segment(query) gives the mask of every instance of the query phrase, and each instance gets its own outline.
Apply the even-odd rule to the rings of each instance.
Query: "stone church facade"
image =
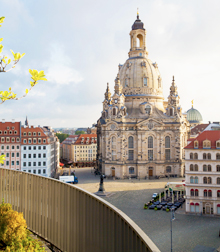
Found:
[[[146,46],[146,31],[138,15],[136,20],[133,25],[130,34],[131,47],[128,53],[129,57],[123,65],[119,65],[119,70],[115,81],[114,92],[113,96],[110,92],[108,84],[105,94],[105,98],[103,102],[103,111],[97,123],[97,158],[99,167],[105,175],[121,178],[126,177],[135,177],[146,178],[157,176],[183,176],[184,172],[184,147],[186,147],[189,130],[189,125],[179,103],[179,97],[174,77],[171,86],[168,101],[164,101],[163,92],[162,79],[157,64],[152,62],[148,57],[148,52]]]

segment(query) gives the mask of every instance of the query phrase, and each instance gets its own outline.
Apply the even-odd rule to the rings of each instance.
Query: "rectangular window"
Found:
[[[19,161],[16,161],[16,165],[19,165]]]
[[[4,146],[1,146],[1,149],[4,149]]]
[[[9,146],[6,146],[6,149],[9,149]]]
[[[6,137],[6,142],[10,142],[10,138],[8,137]]]
[[[32,143],[32,139],[30,137],[28,140],[29,145],[30,144]]]
[[[16,157],[19,157],[19,153],[16,153]]]
[[[20,138],[16,138],[16,142],[19,142],[20,140]]]
[[[28,154],[28,158],[31,158],[31,154]]]
[[[129,150],[128,153],[128,160],[133,160],[134,158],[134,151],[133,150]]]
[[[38,166],[41,166],[41,162],[38,162]]]
[[[16,148],[19,149],[19,145],[18,144]]]
[[[195,210],[194,205],[190,205],[190,212],[195,212]]]
[[[46,158],[46,153],[43,153],[43,158]]]
[[[36,174],[36,170],[33,170],[33,173]]]
[[[11,162],[12,166],[14,166],[14,161]]]
[[[195,212],[198,213],[199,213],[199,205],[196,205],[195,208]]]
[[[31,166],[31,162],[28,162],[28,166]]]
[[[46,162],[43,162],[43,166],[46,166]]]
[[[6,157],[9,157],[9,153],[6,153]]]
[[[29,146],[28,149],[31,150],[31,146]]]
[[[46,148],[46,146],[43,146],[44,151]]]
[[[11,141],[14,142],[15,142],[15,138],[11,138]]]
[[[15,147],[16,146],[12,145],[12,149],[15,149]]]
[[[43,169],[43,174],[46,174],[46,169]]]
[[[23,149],[26,150],[26,146],[24,146]]]
[[[5,138],[3,137],[1,137],[1,142],[5,142]]]
[[[153,150],[148,150],[148,160],[153,160]]]
[[[41,174],[41,170],[39,168],[38,173],[39,174]]]
[[[41,150],[41,146],[38,146],[38,150]]]
[[[36,162],[33,162],[33,166],[36,166]]]
[[[23,166],[26,167],[26,162],[23,162]]]
[[[12,157],[14,157],[14,153],[11,153]]]
[[[36,158],[36,154],[33,154],[33,158]]]
[[[41,154],[39,152],[38,157],[39,158],[41,158]]]
[[[38,138],[38,143],[41,143],[41,138]]]
[[[23,154],[23,158],[26,158],[26,154]]]
[[[23,143],[26,144],[27,140],[26,142],[26,139],[23,139]]]
[[[166,160],[170,160],[170,149],[165,149],[165,158]]]
[[[34,138],[33,141],[34,144],[38,143],[37,142],[36,138]]]
[[[29,173],[31,173],[31,170],[28,170]]]
[[[6,161],[6,165],[8,166],[9,165],[9,161]]]

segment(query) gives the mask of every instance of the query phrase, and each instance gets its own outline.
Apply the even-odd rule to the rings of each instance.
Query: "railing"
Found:
[[[13,209],[23,213],[27,222],[28,228],[61,250],[71,252],[131,252],[145,252],[150,251],[159,252],[159,250],[146,234],[126,215],[121,211],[112,205],[100,198],[76,186],[66,184],[54,179],[51,179],[28,173],[0,168],[0,199],[4,198],[5,202],[12,204]]]

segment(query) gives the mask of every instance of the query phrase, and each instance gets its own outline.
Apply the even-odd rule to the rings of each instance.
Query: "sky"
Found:
[[[164,98],[167,100],[172,79],[174,74],[180,98],[180,102],[183,112],[191,108],[191,100],[194,100],[194,107],[201,112],[204,122],[213,121],[220,121],[218,110],[220,95],[219,73],[220,65],[220,0],[209,1],[205,0],[134,0],[109,1],[97,0],[61,0],[1,0],[0,7],[0,16],[5,16],[5,21],[0,29],[0,37],[5,39],[1,42],[4,46],[3,55],[11,56],[10,49],[15,52],[26,53],[13,70],[7,73],[0,73],[0,90],[7,90],[10,86],[18,97],[22,96],[29,87],[30,79],[29,69],[44,70],[48,82],[40,81],[25,98],[17,101],[7,101],[0,106],[0,118],[9,121],[13,119],[24,122],[27,115],[30,125],[36,125],[58,127],[91,127],[93,123],[96,123],[101,114],[105,91],[107,82],[109,82],[111,94],[114,90],[114,80],[118,71],[118,64],[124,64],[127,58],[130,47],[130,40],[129,33],[136,18],[137,8],[139,8],[139,15],[147,32],[147,46],[150,60],[157,63],[162,77]]]

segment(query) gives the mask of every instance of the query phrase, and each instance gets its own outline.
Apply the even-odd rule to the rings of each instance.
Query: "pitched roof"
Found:
[[[194,142],[197,140],[199,142],[198,149],[203,149],[203,141],[206,140],[210,140],[211,142],[211,149],[216,149],[216,141],[220,140],[220,130],[212,130],[208,131],[204,131],[200,134],[187,145],[184,149],[194,149]]]
[[[200,133],[205,130],[205,128],[210,124],[200,124],[191,129],[191,135],[195,135],[199,133]]]
[[[92,137],[93,139],[93,143],[97,143],[96,137],[97,139],[97,134],[81,134],[80,136],[79,134],[79,138],[76,140],[75,144],[91,144],[92,142]]]

